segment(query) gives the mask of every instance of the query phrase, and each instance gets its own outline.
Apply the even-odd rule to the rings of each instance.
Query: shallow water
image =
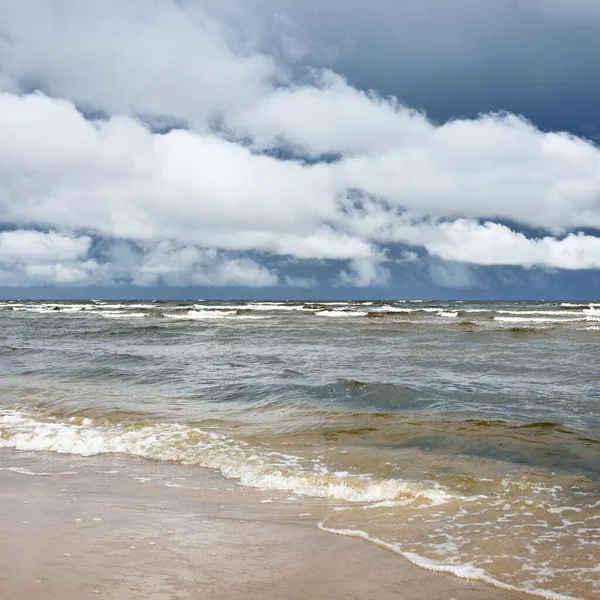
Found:
[[[594,598],[600,590],[600,394],[598,390],[600,303],[520,302],[343,302],[333,303],[195,302],[2,302],[0,310],[0,446],[25,451],[74,453],[82,456],[115,453],[208,467],[243,485],[325,500],[329,506],[321,528],[373,540],[428,568],[444,570],[552,598]]]

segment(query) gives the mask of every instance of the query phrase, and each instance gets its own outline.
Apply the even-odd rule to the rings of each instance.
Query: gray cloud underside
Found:
[[[301,16],[281,2],[278,28],[261,16],[268,2],[241,11],[237,3],[187,2],[20,2],[5,0],[0,7],[0,189],[0,221],[12,229],[0,233],[0,285],[53,284],[79,285],[126,282],[138,285],[315,285],[315,279],[282,272],[260,257],[284,257],[301,261],[341,260],[335,284],[356,286],[383,285],[390,279],[390,249],[409,247],[432,258],[428,276],[444,281],[442,264],[504,265],[566,269],[600,269],[600,239],[590,232],[600,228],[600,149],[590,142],[565,133],[544,133],[521,117],[498,113],[437,124],[393,99],[358,90],[331,69],[316,68],[298,81],[293,72],[298,61],[332,50],[306,39]],[[568,16],[588,23],[600,17],[595,4],[580,2]],[[564,2],[544,3],[549,19],[564,10]],[[163,123],[185,123],[185,128],[156,132]],[[247,15],[247,28],[233,25],[240,14]],[[103,239],[103,251],[98,253],[96,239]]]

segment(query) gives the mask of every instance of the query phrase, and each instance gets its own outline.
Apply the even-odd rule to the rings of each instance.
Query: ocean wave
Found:
[[[65,307],[55,306],[51,307],[39,306],[17,306],[12,308],[13,311],[18,312],[23,312],[41,314],[45,314],[68,313],[79,312],[85,309],[85,307]]]
[[[450,493],[433,484],[429,487],[422,484],[395,479],[372,479],[369,475],[332,472],[322,463],[253,446],[217,433],[179,424],[120,425],[116,424],[100,424],[89,418],[72,418],[67,421],[52,419],[36,419],[12,410],[0,412],[0,448],[39,452],[52,452],[85,456],[114,453],[142,457],[155,460],[193,464],[218,471],[227,478],[233,479],[245,486],[262,489],[286,491],[306,496],[335,499],[356,503],[380,502],[390,500],[408,503],[421,500],[431,505],[443,504],[451,498]]]
[[[508,316],[504,317],[494,316],[494,321],[514,323],[552,323],[557,324],[569,322],[584,322],[590,319],[583,316],[579,318],[563,318],[541,317],[518,317]]]
[[[553,316],[568,317],[574,314],[574,311],[546,310],[542,309],[538,310],[506,310],[498,309],[494,311],[498,314],[514,315],[518,316],[529,315]],[[582,311],[581,314],[585,314],[585,311]]]
[[[322,311],[314,313],[319,316],[326,317],[342,318],[343,317],[349,318],[350,317],[363,317],[369,314],[367,311],[355,311],[327,310]]]
[[[157,310],[157,303],[143,303],[101,302],[93,302],[93,304],[86,304],[85,307],[91,310],[98,311],[107,309],[109,310],[130,309]]]
[[[582,307],[580,308],[600,307],[600,303],[571,303],[565,302],[560,304],[560,306],[568,308],[577,308]]]
[[[288,312],[305,310],[302,305],[283,303],[274,303],[255,303],[235,304],[231,303],[207,305],[208,304],[195,304],[191,307],[193,310],[206,311],[254,311],[263,312],[267,311],[272,312],[276,312],[283,311]]]
[[[392,305],[387,304],[380,306],[375,306],[370,309],[371,312],[392,313],[408,314],[415,312],[419,312],[420,310],[419,308],[397,307]]]
[[[270,318],[268,316],[258,315],[251,315],[237,312],[236,310],[222,310],[218,309],[208,310],[190,310],[183,313],[165,313],[165,317],[175,320],[188,321],[219,319],[229,319],[234,318],[239,320],[243,319],[250,320],[258,320]]]
[[[142,318],[147,316],[146,313],[140,312],[113,311],[104,311],[96,313],[104,318],[117,319]]]

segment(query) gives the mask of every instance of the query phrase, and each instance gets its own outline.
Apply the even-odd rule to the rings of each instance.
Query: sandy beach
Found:
[[[194,486],[178,487],[172,464],[168,481],[162,477],[162,465],[143,460],[128,459],[128,477],[119,474],[119,459],[112,457],[95,458],[91,469],[81,473],[71,457],[56,456],[41,458],[30,453],[0,452],[0,564],[0,599],[5,600],[72,600],[88,597],[155,600],[210,598],[215,599],[255,599],[274,598],[297,599],[341,598],[412,599],[516,599],[525,597],[415,567],[401,557],[369,543],[328,534],[316,529],[317,514],[299,514],[293,503],[271,503],[262,492],[240,488],[207,471],[180,466],[180,481],[195,477]]]

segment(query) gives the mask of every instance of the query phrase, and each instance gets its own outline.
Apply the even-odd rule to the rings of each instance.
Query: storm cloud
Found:
[[[396,264],[420,265],[421,276],[441,286],[477,286],[476,268],[483,266],[576,270],[600,269],[600,150],[593,142],[569,132],[541,130],[535,122],[501,109],[468,117],[437,121],[392,95],[388,85],[365,86],[357,53],[395,89],[417,90],[418,76],[428,80],[420,90],[443,80],[442,69],[475,78],[495,53],[502,65],[554,81],[571,76],[581,53],[599,51],[586,32],[599,31],[600,11],[593,2],[500,2],[481,10],[476,2],[419,3],[381,1],[375,9],[360,1],[322,3],[258,0],[249,3],[196,1],[21,2],[2,0],[0,7],[0,215],[0,285],[268,286],[384,286],[393,283]],[[327,281],[319,281],[311,266],[327,264]],[[578,32],[578,45],[561,43],[570,30]],[[564,56],[552,55],[551,43],[566,47]],[[300,276],[289,265],[303,265]]]

